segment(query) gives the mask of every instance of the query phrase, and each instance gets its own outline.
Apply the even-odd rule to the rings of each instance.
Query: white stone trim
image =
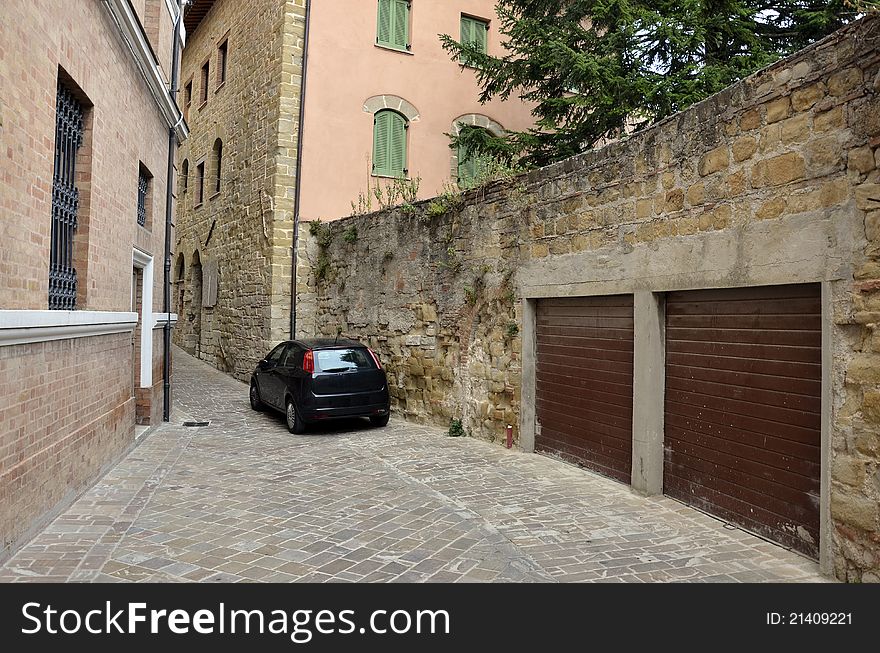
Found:
[[[154,313],[154,321],[153,330],[159,329],[164,327],[165,323],[170,321],[172,328],[175,326],[178,320],[178,315],[175,313]]]
[[[155,316],[152,309],[153,303],[153,257],[137,248],[133,248],[133,268],[143,269],[142,278],[141,307],[141,322],[143,326],[140,336],[141,340],[140,353],[140,388],[152,388],[152,359],[153,347],[152,332],[155,325]]]
[[[137,323],[137,313],[127,312],[70,311],[46,310],[0,310],[0,346],[9,346],[128,332],[133,331]]]
[[[147,84],[167,125],[175,129],[179,143],[188,138],[188,128],[176,103],[173,99],[154,59],[151,48],[129,0],[102,0],[116,24]]]

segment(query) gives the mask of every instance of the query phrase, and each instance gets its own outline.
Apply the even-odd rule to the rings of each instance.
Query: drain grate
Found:
[[[184,421],[182,425],[185,427],[204,427],[209,425],[211,423],[208,421]]]

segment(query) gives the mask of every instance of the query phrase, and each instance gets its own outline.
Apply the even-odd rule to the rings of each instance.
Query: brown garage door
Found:
[[[631,477],[632,435],[633,318],[633,296],[622,296],[539,300],[537,308],[537,415],[540,431],[536,438],[536,450],[558,455],[565,459],[627,483]]]
[[[821,348],[820,288],[818,284],[672,293],[667,296],[667,332],[664,489],[665,493],[811,556],[818,557],[820,460]]]

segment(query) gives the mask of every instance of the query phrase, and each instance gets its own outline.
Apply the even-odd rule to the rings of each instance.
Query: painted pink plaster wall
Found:
[[[448,137],[455,119],[465,114],[483,114],[508,129],[522,130],[533,124],[529,106],[517,100],[479,105],[475,72],[458,65],[441,46],[438,36],[442,32],[459,39],[461,13],[489,21],[488,46],[490,54],[501,54],[502,47],[493,0],[412,0],[410,34],[411,54],[376,46],[378,0],[321,0],[312,4],[305,115],[301,207],[301,220],[340,218],[351,214],[351,204],[376,178],[370,178],[373,134],[373,114],[364,112],[364,102],[375,95],[399,95],[416,107],[419,117],[411,122],[408,132],[408,165],[410,177],[421,176],[420,199],[437,195],[451,178],[451,156]]]

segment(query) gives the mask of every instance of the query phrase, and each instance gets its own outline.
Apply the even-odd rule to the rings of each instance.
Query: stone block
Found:
[[[706,176],[718,171],[725,169],[729,166],[729,156],[727,144],[707,152],[701,159],[699,166],[699,175]]]
[[[742,136],[733,143],[732,148],[733,156],[735,161],[740,162],[744,161],[752,157],[757,150],[758,142],[753,136]]]
[[[874,183],[865,183],[856,187],[855,191],[857,208],[867,211],[874,210],[880,210],[880,184]]]
[[[741,131],[750,131],[758,128],[762,124],[760,108],[754,108],[744,112],[740,118],[740,127]]]
[[[752,183],[753,187],[773,186],[785,184],[804,178],[806,170],[806,164],[802,155],[796,152],[791,152],[756,163],[752,169]]]
[[[829,94],[833,96],[842,96],[848,94],[861,84],[863,80],[862,72],[859,68],[853,67],[835,73],[829,77],[827,84]]]
[[[864,461],[854,456],[842,454],[838,454],[833,461],[831,472],[831,479],[837,482],[855,487],[861,486],[865,478],[866,466]]]
[[[761,205],[755,213],[755,218],[759,220],[775,219],[779,217],[784,213],[786,206],[786,200],[781,197],[775,197],[762,203]]]
[[[800,112],[809,109],[826,96],[826,89],[824,83],[818,82],[792,91],[791,100],[792,106],[795,110]]]
[[[663,210],[667,213],[677,212],[683,209],[684,205],[684,191],[681,189],[675,189],[670,191],[666,195]]]
[[[772,101],[765,104],[766,116],[766,122],[769,124],[775,123],[788,117],[791,104],[790,98],[786,96]]]
[[[875,168],[875,159],[873,150],[869,147],[861,147],[849,151],[847,159],[847,167],[850,171],[854,171],[862,174],[866,174]]]
[[[846,124],[846,120],[843,108],[838,106],[824,112],[816,114],[813,120],[814,132],[820,133],[845,128]]]
[[[855,355],[847,368],[846,379],[848,383],[865,384],[880,384],[880,355],[863,353]]]
[[[780,123],[780,138],[782,142],[787,144],[798,142],[796,143],[806,142],[810,136],[810,114],[804,113],[795,116]]]
[[[846,494],[841,491],[831,493],[831,513],[834,520],[872,532],[876,531],[877,525],[878,502],[862,496]]]
[[[862,414],[866,421],[871,423],[880,424],[880,390],[865,390],[862,406]]]

